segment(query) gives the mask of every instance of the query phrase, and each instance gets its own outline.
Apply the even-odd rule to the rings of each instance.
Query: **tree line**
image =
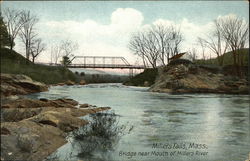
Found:
[[[154,68],[161,65],[165,65],[170,62],[170,58],[180,53],[184,37],[181,31],[181,28],[175,25],[156,24],[139,31],[133,34],[130,39],[128,47],[134,54],[140,57],[145,67],[150,66]],[[218,63],[221,67],[223,65],[224,55],[227,51],[232,51],[233,55],[233,64],[238,74],[239,74],[239,67],[243,65],[243,60],[242,54],[239,53],[240,49],[245,48],[247,44],[249,35],[249,23],[244,20],[244,19],[234,15],[233,16],[221,17],[214,20],[212,29],[206,36],[198,37],[197,42],[201,49],[202,60],[207,58],[206,50],[208,49],[218,57]],[[189,58],[194,61],[197,57],[197,48],[193,48],[187,52]]]

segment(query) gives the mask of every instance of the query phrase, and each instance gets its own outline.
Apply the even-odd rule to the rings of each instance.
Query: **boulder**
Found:
[[[37,115],[41,113],[46,113],[44,112],[52,111],[63,114],[69,114],[75,117],[85,116],[85,115],[94,113],[110,109],[110,107],[105,107],[89,108],[85,109],[77,108],[65,108],[67,107],[58,108],[54,107],[50,106],[52,107],[47,107],[29,108],[2,108],[1,111],[2,116],[1,118],[1,122],[14,122],[19,121],[30,118]]]
[[[240,85],[238,89],[239,93],[241,93],[248,94],[250,89],[249,90],[249,86],[244,85]]]
[[[44,84],[33,80],[29,77],[24,75],[6,74],[1,73],[0,78],[1,76],[1,96],[5,96],[4,97],[12,95],[21,95],[33,93],[39,92],[46,91],[48,90],[48,86]]]
[[[61,146],[66,143],[66,136],[64,132],[57,128],[49,125],[44,124],[40,124],[30,121],[24,120],[17,122],[9,122],[1,123],[1,129],[5,129],[3,133],[5,134],[1,133],[1,160],[35,160],[40,161],[42,160]]]
[[[85,80],[81,80],[79,83],[79,85],[86,85],[87,84]]]
[[[71,86],[71,85],[75,85],[75,82],[74,82],[70,80],[67,80],[69,81],[65,82],[66,85]]]
[[[42,109],[41,113],[43,112],[50,111],[54,111],[56,112],[69,114],[75,117],[79,117],[84,116],[88,114],[92,114],[98,112],[111,109],[110,107],[105,107],[89,108],[85,109],[75,108],[63,108],[47,107],[42,107]],[[92,105],[91,107],[93,107]]]
[[[56,127],[65,132],[69,132],[74,130],[84,125],[88,124],[88,122],[84,120],[73,116],[69,113],[65,113],[54,111],[45,111],[47,112],[43,112],[35,116],[28,119],[27,120],[42,124],[50,125]]]
[[[55,85],[59,86],[64,86],[66,84],[64,83],[59,83]]]
[[[1,122],[12,122],[21,121],[21,120],[29,118],[34,116],[38,114],[42,111],[42,108],[5,108],[1,109],[1,115],[2,113]]]
[[[144,87],[149,87],[149,82],[148,81],[144,81]]]
[[[91,105],[87,104],[81,104],[80,103],[79,108],[87,108]]]
[[[1,108],[30,108],[47,107],[52,106],[58,108],[64,107],[71,108],[75,108],[76,105],[78,105],[78,102],[72,99],[65,99],[47,100],[43,99],[37,100],[26,98],[22,98],[14,101],[3,104],[2,104]]]

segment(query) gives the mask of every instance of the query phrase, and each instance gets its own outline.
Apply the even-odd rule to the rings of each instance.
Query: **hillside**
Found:
[[[135,76],[129,80],[124,83],[124,85],[135,86],[150,86],[155,83],[155,80],[158,73],[158,69],[145,69],[143,72]]]
[[[249,54],[249,48],[243,48],[245,49],[240,49],[240,52],[238,53],[242,54],[243,58],[243,64],[244,66],[248,66]],[[231,51],[224,54],[224,61],[223,66],[229,65],[233,65],[233,54]],[[214,59],[207,60],[203,61],[205,60],[196,60],[195,62],[198,64],[211,64],[218,65],[218,58],[212,58]]]
[[[30,77],[34,80],[48,84],[53,84],[63,82],[70,80],[75,81],[76,79],[74,73],[69,70],[62,67],[55,67],[42,65],[34,64],[31,62],[26,63],[26,59],[23,56],[16,52],[5,48],[1,48],[0,50],[1,66],[1,73],[18,74],[22,74],[26,75]]]

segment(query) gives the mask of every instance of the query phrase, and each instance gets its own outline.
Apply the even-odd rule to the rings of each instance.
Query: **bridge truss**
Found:
[[[114,68],[127,69],[142,69],[146,68],[142,65],[130,65],[127,60],[123,57],[119,57],[101,56],[74,56],[76,57],[72,58],[71,62],[68,66],[68,68],[109,68],[116,69]]]
[[[123,57],[119,57],[103,56],[74,56],[70,61],[69,65],[66,66],[69,68],[101,68],[106,69],[104,68],[115,69],[129,69],[129,75],[132,76],[134,75],[134,71],[132,70],[138,69],[142,69],[149,68],[142,65],[133,65],[129,64],[127,60]],[[40,64],[54,66],[62,66],[62,64],[46,63],[38,63]]]

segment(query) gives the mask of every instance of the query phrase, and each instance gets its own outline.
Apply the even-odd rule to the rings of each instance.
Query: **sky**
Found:
[[[140,59],[131,52],[128,48],[128,44],[131,34],[146,26],[159,23],[168,24],[174,24],[179,25],[184,36],[184,40],[181,47],[182,52],[186,51],[196,46],[196,41],[198,36],[202,37],[209,33],[213,24],[213,20],[221,16],[236,15],[243,18],[248,22],[249,20],[249,2],[245,0],[239,1],[236,1],[70,1],[4,1],[1,5],[2,9],[7,8],[31,10],[31,13],[39,16],[39,21],[36,25],[36,30],[39,35],[47,45],[47,49],[38,57],[37,61],[42,62],[50,62],[50,46],[58,43],[62,40],[69,39],[78,43],[79,47],[77,51],[73,55],[82,56],[121,56],[126,58],[131,64],[140,63]],[[25,53],[24,46],[18,40],[14,49],[23,54]]]

